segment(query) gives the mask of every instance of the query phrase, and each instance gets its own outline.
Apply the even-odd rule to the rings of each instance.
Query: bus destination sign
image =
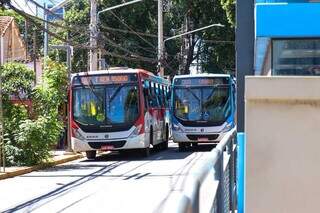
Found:
[[[229,78],[227,77],[210,77],[212,78],[204,77],[198,77],[196,78],[181,78],[175,79],[175,80],[174,84],[178,86],[206,86],[217,85],[221,85],[228,84]]]
[[[112,84],[118,84],[125,83],[136,82],[137,80],[137,75],[135,74],[118,74],[114,75],[102,75],[82,76],[77,76],[74,78],[73,85],[88,85],[93,84],[93,85]]]

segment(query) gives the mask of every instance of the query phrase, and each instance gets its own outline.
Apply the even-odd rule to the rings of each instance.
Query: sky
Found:
[[[34,16],[43,17],[43,10],[40,8],[36,9],[36,5],[29,0],[11,0],[12,5],[16,7],[17,9],[22,10],[27,13]],[[32,0],[35,1],[40,5],[44,5],[44,3],[54,5],[64,0]]]

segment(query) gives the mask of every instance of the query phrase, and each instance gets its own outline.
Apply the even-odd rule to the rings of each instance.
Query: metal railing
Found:
[[[173,191],[167,198],[161,209],[154,212],[168,213],[166,212],[182,213],[215,212],[220,213],[235,212],[236,208],[236,160],[237,156],[236,133],[236,127],[235,129],[230,130],[215,148],[209,153],[201,158],[187,176],[185,182],[183,189],[180,191]]]

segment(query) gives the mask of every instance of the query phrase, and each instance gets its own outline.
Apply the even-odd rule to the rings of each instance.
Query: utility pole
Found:
[[[25,55],[26,59],[28,59],[28,42],[29,44],[28,39],[28,22],[26,18],[25,20],[25,35],[24,35],[26,50],[26,57]]]
[[[90,71],[98,70],[97,69],[97,4],[96,0],[90,0],[91,5],[90,16],[90,60],[89,65],[90,63]]]
[[[44,29],[45,27],[44,34],[44,56],[45,60],[48,55],[48,14],[46,10],[47,9],[46,4],[45,2],[44,5]]]
[[[37,61],[36,47],[37,49],[36,40],[36,32],[34,29],[33,34],[33,58],[34,72],[36,77],[37,72],[37,68],[36,67],[37,63],[36,59]],[[37,83],[35,78],[35,84]]]
[[[0,70],[0,168],[3,167],[3,172],[5,172],[5,165],[6,167],[5,160],[5,152],[4,135],[4,128],[3,113],[3,109],[2,92],[2,85],[1,68]],[[2,161],[2,165],[1,163]]]
[[[163,0],[158,0],[158,73],[160,76],[164,76],[163,59],[164,61],[164,48],[163,31]]]

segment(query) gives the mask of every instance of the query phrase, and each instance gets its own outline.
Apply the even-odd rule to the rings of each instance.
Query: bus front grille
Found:
[[[102,146],[113,146],[115,148],[120,148],[124,146],[126,142],[125,140],[120,140],[122,141],[118,141],[102,142],[90,142],[88,143],[91,148],[96,149],[101,149]]]
[[[188,135],[190,134],[186,135],[189,140],[196,141],[203,138],[207,138],[209,141],[216,140],[219,136],[219,134],[203,135]]]

